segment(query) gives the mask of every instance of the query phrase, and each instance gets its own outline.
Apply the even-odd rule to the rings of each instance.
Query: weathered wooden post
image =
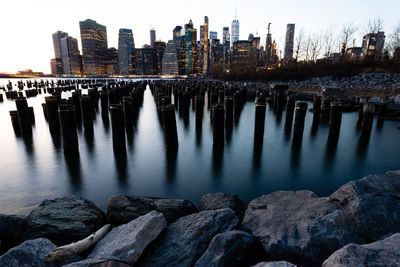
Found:
[[[60,127],[58,111],[58,101],[56,96],[47,96],[49,97],[45,97],[46,106],[50,132],[53,133],[59,133],[60,131]]]
[[[0,93],[0,102],[4,102],[3,94]]]
[[[285,131],[286,133],[290,133],[292,129],[293,119],[293,118],[295,106],[296,99],[295,101],[295,96],[291,95],[290,94],[287,98],[287,102],[285,120]]]
[[[86,95],[84,95],[80,97],[80,108],[82,115],[85,131],[93,131],[93,115],[90,96]]]
[[[111,120],[112,128],[112,132],[113,144],[114,150],[126,149],[125,134],[124,117],[123,106],[120,104],[111,104],[110,107]]]
[[[13,110],[9,111],[14,132],[16,135],[20,135],[21,133],[21,131],[19,121],[18,114],[17,110]]]
[[[370,135],[372,129],[374,116],[374,108],[375,108],[373,103],[364,103],[363,108],[362,128],[362,134],[365,135]]]
[[[339,136],[342,118],[342,108],[341,103],[337,102],[331,102],[331,107],[329,125],[329,135],[338,136]]]
[[[293,141],[296,142],[300,140],[302,140],[303,135],[305,118],[307,111],[307,102],[299,101],[297,101],[295,107],[295,117],[293,133]]]
[[[77,130],[75,118],[75,110],[74,105],[70,104],[62,104],[58,106],[58,113],[61,132],[64,151],[73,152],[77,152],[79,149],[78,143]]]
[[[224,142],[224,137],[225,133],[224,128],[224,106],[221,104],[216,104],[212,106],[212,114],[213,134],[213,142],[223,144]]]
[[[229,126],[233,124],[234,110],[234,100],[232,96],[226,96],[225,99],[225,121],[227,126]]]
[[[32,132],[32,122],[31,118],[32,116],[29,109],[26,98],[24,97],[18,97],[15,101],[18,114],[18,116],[20,127],[22,134],[28,134]]]
[[[176,122],[174,107],[174,105],[164,105],[166,106],[162,106],[161,110],[162,114],[162,118],[164,125],[164,131],[165,141],[167,148],[175,148],[179,146],[178,138]]]
[[[265,118],[266,108],[266,98],[262,96],[261,97],[257,97],[255,103],[255,120],[254,135],[254,139],[258,141],[258,140],[263,139],[264,133]]]

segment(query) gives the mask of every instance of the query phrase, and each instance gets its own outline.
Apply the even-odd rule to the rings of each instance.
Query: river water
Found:
[[[184,123],[177,110],[176,115],[179,143],[178,153],[167,153],[164,145],[163,134],[157,115],[157,110],[150,90],[146,90],[138,122],[138,126],[131,142],[127,144],[127,158],[115,160],[112,143],[111,122],[103,119],[100,112],[96,114],[93,138],[87,138],[82,130],[78,130],[79,148],[79,157],[65,158],[60,140],[52,138],[40,104],[44,102],[44,94],[28,99],[28,105],[34,107],[36,122],[34,126],[32,138],[24,138],[14,134],[8,110],[16,110],[14,101],[5,100],[0,105],[0,213],[15,214],[26,214],[43,200],[71,194],[79,195],[94,201],[101,208],[106,208],[107,199],[112,195],[119,194],[181,198],[191,199],[195,204],[203,194],[214,192],[234,193],[246,201],[277,190],[311,190],[321,196],[327,196],[348,181],[362,177],[368,174],[380,174],[391,169],[400,169],[400,121],[374,121],[370,139],[366,140],[360,138],[360,132],[357,126],[358,113],[343,113],[341,132],[337,145],[328,142],[328,121],[321,120],[318,127],[312,127],[313,113],[307,112],[302,144],[300,149],[293,148],[291,136],[284,133],[285,113],[277,114],[268,106],[267,110],[263,146],[254,146],[253,134],[254,128],[255,106],[253,101],[248,101],[243,108],[239,121],[234,125],[231,138],[220,151],[213,149],[212,132],[208,107],[204,107],[203,125],[201,133],[196,133],[194,112],[191,107],[189,123]],[[8,79],[0,79],[0,86],[7,84]]]

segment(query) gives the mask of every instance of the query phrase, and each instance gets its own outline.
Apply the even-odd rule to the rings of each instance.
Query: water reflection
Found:
[[[94,154],[95,142],[94,134],[93,129],[94,128],[90,129],[91,128],[84,130],[84,135],[88,150],[89,154],[92,155]]]
[[[258,174],[261,168],[262,164],[262,158],[263,142],[263,138],[256,138],[256,136],[255,136],[253,144],[253,172],[256,174]]]
[[[319,127],[320,119],[320,114],[318,113],[313,113],[313,119],[311,129],[310,135],[312,139],[316,139],[315,138],[317,135]]]
[[[291,168],[295,171],[299,169],[301,157],[300,159],[302,143],[302,138],[295,138],[292,140],[291,155]]]
[[[339,139],[339,134],[337,133],[330,133],[328,136],[326,147],[325,158],[325,170],[331,170],[333,165],[336,153],[338,143]]]
[[[221,173],[222,169],[224,154],[224,144],[222,143],[213,143],[212,158],[212,169],[214,177],[215,178],[217,178],[221,177]]]
[[[366,156],[368,151],[368,147],[370,139],[370,134],[361,134],[358,141],[356,150],[356,154],[357,158],[359,161],[359,163],[362,163]]]
[[[115,165],[117,173],[117,178],[119,187],[122,189],[126,188],[128,185],[127,165],[127,156],[126,149],[124,148],[114,148],[114,153]]]
[[[64,157],[66,164],[67,171],[69,175],[69,177],[71,188],[70,192],[74,194],[78,193],[78,194],[82,192],[82,176],[81,169],[80,154],[77,150],[76,152],[70,151],[72,152],[64,152]]]
[[[176,175],[176,171],[178,152],[178,147],[167,147],[169,148],[165,148],[165,152],[166,162],[165,166],[166,178],[167,184],[172,185],[170,184],[174,184]]]
[[[108,136],[110,131],[110,125],[109,114],[108,109],[102,109],[102,118],[104,129],[104,133],[105,131],[106,136]]]

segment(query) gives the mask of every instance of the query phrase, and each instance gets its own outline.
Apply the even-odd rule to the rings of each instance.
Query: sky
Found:
[[[133,30],[136,48],[150,42],[150,36],[149,31],[152,26],[156,29],[157,40],[167,41],[172,39],[172,31],[176,25],[185,25],[191,18],[197,31],[207,15],[209,19],[209,31],[218,31],[218,38],[222,38],[222,27],[227,26],[231,27],[231,23],[235,16],[235,6],[237,10],[237,17],[240,22],[240,39],[247,39],[250,32],[261,37],[261,45],[265,44],[268,22],[271,22],[271,33],[282,49],[287,23],[296,23],[296,34],[301,28],[309,35],[322,32],[331,26],[338,31],[345,24],[352,23],[357,26],[356,42],[360,45],[368,20],[379,17],[383,19],[386,35],[390,34],[396,26],[400,24],[400,0],[255,0],[239,0],[229,1],[207,0],[146,0],[142,1],[132,0],[115,0],[111,1],[97,0],[72,0],[68,1],[48,0],[2,0],[0,19],[0,72],[13,73],[19,70],[28,69],[50,73],[50,59],[54,57],[52,34],[59,30],[66,32],[72,37],[77,38],[80,46],[80,40],[79,21],[90,18],[107,27],[108,43],[109,47],[118,47],[118,32],[120,28],[129,28]]]

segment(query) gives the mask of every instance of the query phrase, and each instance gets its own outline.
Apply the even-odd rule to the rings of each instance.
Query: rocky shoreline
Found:
[[[26,217],[0,215],[0,266],[57,266],[80,267],[108,260],[118,260],[137,266],[307,266],[400,266],[400,171],[390,171],[383,175],[372,175],[347,183],[328,197],[320,197],[310,191],[279,191],[254,199],[247,205],[236,196],[222,193],[209,194],[202,197],[197,207],[188,200],[129,196],[110,197],[106,213],[87,200],[76,196],[71,196],[44,201]],[[54,258],[48,256],[58,247],[79,241],[86,238],[107,224],[111,224],[110,231],[84,251],[79,250]]]

